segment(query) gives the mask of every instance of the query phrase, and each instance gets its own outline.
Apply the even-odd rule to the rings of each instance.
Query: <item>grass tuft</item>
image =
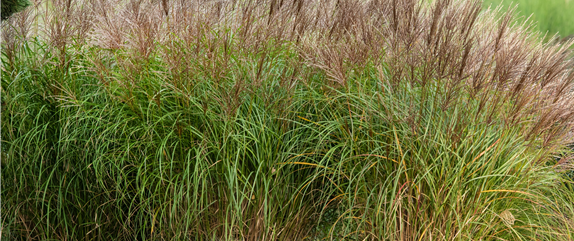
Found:
[[[500,240],[574,240],[574,212],[570,153],[566,152],[574,122],[572,61],[569,46],[543,42],[532,26],[514,21],[514,11],[483,10],[480,1],[350,0],[326,1],[279,0],[250,1],[42,0],[2,23],[1,118],[2,238],[36,240]]]

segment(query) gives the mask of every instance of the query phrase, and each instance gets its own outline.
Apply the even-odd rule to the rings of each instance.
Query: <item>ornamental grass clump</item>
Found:
[[[482,11],[480,1],[351,0],[169,1],[127,0],[44,0],[2,23],[2,142],[1,149],[2,238],[41,240],[486,240],[574,240],[574,191],[567,172],[572,170],[572,161],[564,146],[570,142],[574,115],[572,56],[567,45],[545,44],[529,25],[516,24],[511,8],[500,18],[501,9]]]

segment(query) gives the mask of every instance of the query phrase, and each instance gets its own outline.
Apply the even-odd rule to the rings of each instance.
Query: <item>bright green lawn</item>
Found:
[[[532,15],[531,19],[536,23],[537,29],[543,32],[547,32],[551,35],[557,33],[564,37],[574,34],[574,1],[570,0],[518,0],[512,1],[490,0],[484,0],[484,4],[485,8],[491,5],[494,7],[501,3],[506,7],[511,5],[518,4],[517,11],[520,15],[527,17]]]

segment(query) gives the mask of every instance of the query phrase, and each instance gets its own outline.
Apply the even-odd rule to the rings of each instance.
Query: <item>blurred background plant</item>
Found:
[[[490,0],[485,0],[483,4],[484,7],[495,7],[501,4],[506,7],[513,5],[517,5],[517,13],[521,16],[520,21],[528,19],[534,23],[537,30],[543,33],[548,33],[548,37],[558,34],[561,39],[566,40],[574,37],[574,13],[574,1],[568,0],[516,0],[512,1]]]
[[[28,0],[2,0],[1,3],[1,20],[5,20],[15,13],[19,12],[23,10],[31,4]]]

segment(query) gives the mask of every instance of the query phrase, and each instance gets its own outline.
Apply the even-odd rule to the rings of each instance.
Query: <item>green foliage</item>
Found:
[[[488,6],[495,7],[501,4],[506,8],[511,5],[517,5],[517,10],[520,15],[524,17],[523,20],[530,16],[530,20],[534,22],[538,30],[544,33],[548,32],[549,35],[558,34],[563,37],[569,36],[574,34],[574,13],[574,1],[566,0],[518,0],[512,1],[490,0],[485,0],[483,4],[486,8]]]
[[[7,19],[15,13],[19,12],[23,10],[30,5],[30,4],[29,0],[2,0],[1,3],[1,20],[5,20]]]
[[[67,8],[38,8],[36,15],[57,17],[45,19],[46,36],[18,36],[3,42],[1,81],[2,239],[15,240],[446,240],[572,240],[574,236],[574,191],[564,171],[571,169],[568,157],[556,163],[553,156],[563,151],[574,121],[571,91],[574,77],[564,47],[543,43],[522,28],[510,26],[510,16],[498,20],[492,12],[480,13],[480,3],[472,1],[437,1],[432,7],[411,5],[409,0],[360,3],[351,0],[306,2],[251,1],[205,5],[201,8],[173,5],[168,18],[162,10],[153,15],[154,1],[131,3],[117,10],[102,1],[93,2],[93,12],[84,12],[80,1]],[[3,26],[4,30],[19,33],[18,26]]]

